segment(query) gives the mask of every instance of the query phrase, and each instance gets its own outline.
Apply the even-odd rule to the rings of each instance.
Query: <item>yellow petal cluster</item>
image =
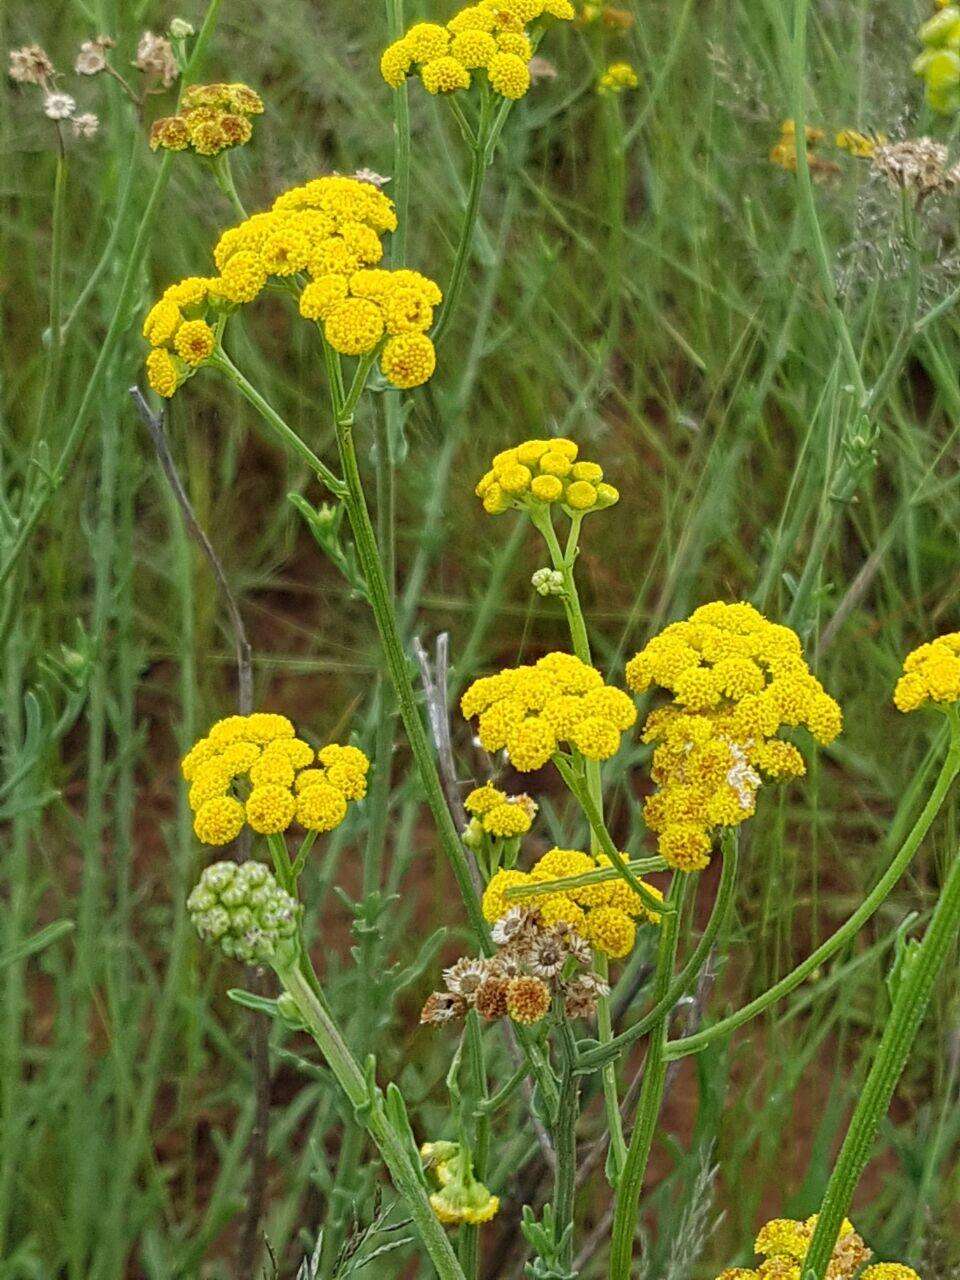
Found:
[[[525,794],[511,796],[488,783],[470,792],[463,803],[466,811],[475,816],[483,830],[492,837],[501,839],[516,838],[529,832],[538,808],[535,802]]]
[[[146,314],[141,333],[153,349],[147,356],[146,367],[149,386],[161,396],[169,399],[188,376],[211,357],[217,345],[215,329],[211,324],[211,309],[219,305],[218,280],[206,277],[187,277],[166,289],[160,298]]]
[[[802,1266],[818,1220],[817,1214],[803,1221],[775,1218],[762,1227],[753,1247],[763,1260],[756,1269],[736,1268],[723,1271],[716,1280],[801,1280]],[[879,1264],[860,1271],[870,1257],[870,1251],[849,1220],[844,1219],[826,1272],[826,1280],[851,1280],[856,1275],[861,1280],[921,1280],[915,1271],[899,1264]]]
[[[559,503],[568,514],[581,516],[590,511],[604,509],[619,501],[619,490],[603,481],[603,469],[596,463],[578,458],[579,446],[572,440],[560,437],[552,439],[533,439],[497,454],[492,460],[490,469],[477,484],[475,491],[488,514],[497,515],[511,509],[535,510]]]
[[[769,152],[770,162],[790,172],[797,172],[797,148],[796,127],[794,119],[786,119],[781,123],[779,136]],[[817,153],[816,146],[825,137],[822,129],[806,126],[805,131],[807,162],[811,171],[815,173],[836,171],[837,166]]]
[[[158,119],[151,127],[149,143],[152,150],[182,151],[189,149],[202,156],[213,157],[229,149],[245,144],[252,136],[250,117],[263,113],[264,105],[259,95],[246,84],[229,84],[192,85],[185,89],[178,114]]]
[[[531,665],[504,669],[498,674],[476,680],[461,698],[461,711],[466,719],[478,718],[478,736],[483,747],[491,753],[505,749],[514,767],[523,773],[543,767],[564,741],[590,760],[604,760],[617,753],[622,733],[636,721],[636,709],[631,699],[620,689],[605,685],[601,673],[568,653],[552,652]]]
[[[960,702],[960,632],[946,634],[929,643],[922,644],[908,655],[903,664],[903,673],[894,690],[894,703],[901,712],[912,712],[929,701],[942,705]]]
[[[659,923],[659,915],[649,909],[641,897],[621,878],[581,887],[512,899],[507,896],[508,889],[578,876],[612,865],[604,855],[593,856],[582,851],[553,848],[540,858],[528,872],[502,868],[490,879],[482,899],[484,918],[493,923],[503,917],[511,907],[519,906],[538,913],[544,923],[552,925],[562,922],[569,924],[598,951],[612,958],[623,958],[632,950],[636,937],[636,920]],[[644,887],[657,898],[661,897],[659,890],[644,882]]]
[[[194,745],[181,762],[182,777],[190,784],[188,799],[194,814],[194,832],[202,843],[221,846],[236,838],[245,824],[258,833],[268,835],[284,832],[295,820],[307,830],[327,831],[339,825],[346,815],[349,802],[362,799],[366,792],[367,758],[357,747],[331,744],[316,753],[308,743],[297,737],[292,722],[283,715],[260,712],[246,716],[234,715],[216,722],[205,736]]]
[[[414,269],[386,270],[377,266],[383,257],[382,235],[397,229],[394,203],[372,183],[338,175],[327,175],[282,193],[268,211],[257,213],[223,232],[214,250],[217,278],[191,278],[171,287],[147,315],[143,333],[152,346],[170,350],[170,357],[153,357],[148,363],[148,378],[153,389],[163,396],[171,396],[196,365],[202,363],[205,342],[213,352],[210,307],[219,315],[255,299],[271,279],[286,280],[299,294],[300,315],[321,325],[327,343],[342,355],[361,356],[380,348],[380,371],[395,386],[407,389],[420,385],[432,375],[436,363],[434,346],[427,333],[443,294],[434,282]],[[198,329],[180,339],[179,327],[186,318],[205,322],[210,333],[201,340]]]
[[[428,93],[435,95],[469,90],[475,73],[484,72],[492,92],[510,100],[522,98],[530,88],[531,78],[528,64],[534,52],[526,25],[544,16],[571,21],[576,14],[570,0],[480,0],[458,11],[446,25],[430,22],[419,22],[410,27],[403,37],[389,45],[383,52],[380,63],[381,75],[388,85],[398,89],[410,75],[418,75]]]
[[[790,628],[770,622],[750,604],[714,602],[697,609],[688,620],[669,625],[627,664],[626,681],[637,694],[657,685],[673,694],[671,704],[651,711],[644,726],[644,741],[656,744],[651,771],[658,790],[645,801],[646,824],[658,834],[659,853],[674,867],[692,872],[708,864],[714,828],[737,825],[755,813],[756,795],[764,778],[781,779],[803,776],[806,766],[796,747],[776,736],[781,728],[803,726],[824,746],[835,740],[843,725],[840,708],[809,670],[797,635]]]
[[[598,80],[597,92],[602,95],[618,94],[626,90],[632,90],[639,87],[639,78],[636,71],[630,63],[621,61],[609,65]]]

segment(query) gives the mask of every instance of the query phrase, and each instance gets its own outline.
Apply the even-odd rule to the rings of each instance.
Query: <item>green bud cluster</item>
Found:
[[[248,963],[290,964],[297,956],[297,926],[302,907],[294,898],[280,887],[270,870],[262,863],[250,860],[240,864],[230,861],[221,861],[207,867],[187,900],[188,911],[201,938],[215,942],[228,957]]]
[[[948,4],[920,27],[917,34],[924,48],[913,64],[913,70],[925,80],[926,99],[932,110],[942,114],[951,114],[960,109],[960,7]]]

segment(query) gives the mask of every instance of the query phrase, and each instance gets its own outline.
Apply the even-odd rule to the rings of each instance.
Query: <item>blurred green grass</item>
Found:
[[[621,505],[588,521],[578,570],[599,656],[615,672],[655,628],[707,599],[749,597],[797,625],[847,718],[844,736],[782,800],[770,793],[749,833],[735,921],[708,1014],[747,998],[805,954],[863,896],[917,804],[913,780],[937,738],[932,716],[898,717],[888,698],[904,651],[957,621],[957,322],[952,307],[915,337],[850,501],[833,497],[845,459],[846,375],[809,253],[793,178],[765,160],[790,105],[785,16],[774,0],[735,5],[634,1],[628,33],[551,29],[540,52],[556,68],[513,113],[485,193],[473,271],[435,380],[407,402],[398,470],[398,578],[411,630],[426,639],[448,628],[458,679],[565,642],[561,615],[528,589],[540,553],[529,536],[483,514],[471,489],[494,451],[553,428],[576,438],[622,490]],[[125,339],[111,363],[79,456],[3,599],[3,636],[4,829],[1,864],[5,946],[59,916],[77,920],[75,935],[15,969],[3,995],[0,1277],[229,1275],[244,1201],[252,1104],[244,1016],[220,994],[236,978],[198,949],[184,919],[183,898],[200,864],[176,771],[177,754],[234,700],[231,647],[212,579],[184,536],[126,389],[139,375],[141,311],[170,280],[210,270],[210,247],[232,213],[200,164],[177,156]],[[951,811],[866,937],[799,1004],[679,1071],[643,1217],[655,1238],[650,1275],[708,1277],[747,1249],[763,1210],[812,1213],[830,1166],[830,1153],[884,1012],[890,933],[908,911],[925,912],[958,835]],[[325,738],[367,725],[376,640],[366,611],[317,553],[284,495],[308,481],[257,438],[249,411],[214,377],[201,375],[171,404],[170,437],[193,499],[237,590],[255,646],[257,696]],[[392,101],[375,68],[387,28],[380,4],[225,1],[202,75],[251,82],[269,103],[234,171],[248,209],[264,208],[282,188],[329,169],[392,171]],[[69,72],[78,43],[101,30],[117,37],[117,65],[130,61],[139,31],[173,16],[151,4],[68,1],[38,7],[16,2],[0,13],[3,48],[39,40],[103,130],[92,144],[70,143],[64,264],[67,315],[111,240],[113,247],[67,338],[59,391],[43,432],[54,455],[78,409],[157,163],[117,86]],[[11,504],[35,465],[50,273],[53,139],[34,93],[5,84],[0,96],[2,479]],[[861,1198],[857,1223],[884,1257],[933,1230],[957,1243],[956,979],[942,985]],[[373,1178],[322,1067],[308,1077],[276,1058],[266,1233],[286,1275],[323,1221],[339,1236],[355,1203],[368,1215]],[[812,12],[808,117],[829,134],[842,124],[912,134],[927,128],[907,61],[918,8],[822,2]],[[870,385],[902,328],[909,290],[898,200],[845,156],[816,194],[844,311]],[[461,923],[399,747],[390,802],[388,887],[400,896],[378,923],[385,958],[409,965],[418,933]],[[245,314],[231,341],[244,370],[316,448],[330,445],[320,368],[304,324],[266,300]],[[443,106],[412,88],[414,163],[408,262],[443,280],[452,262],[466,163]],[[311,924],[335,1005],[348,1012],[370,980],[351,961],[350,914],[333,886],[359,894],[362,826],[340,830],[310,874]],[[375,1029],[381,1069],[401,1078],[423,1137],[443,1124],[449,1039],[416,1029],[416,1009],[437,961]],[[485,1236],[488,1275],[515,1275],[518,1202],[540,1185],[535,1157],[517,1116],[501,1116],[503,1215]],[[922,212],[922,312],[957,287],[956,205],[944,202]],[[633,749],[608,771],[620,797],[612,812],[624,847],[639,847],[644,751]],[[607,59],[634,60],[642,87],[618,102],[623,129],[612,127],[592,86]],[[45,726],[34,758],[25,745],[25,693],[36,694]],[[583,1194],[584,1226],[601,1219],[607,1191],[600,1171]],[[687,1208],[707,1196],[724,1221],[709,1237]],[[406,5],[406,18],[448,16],[439,1]],[[369,473],[377,468],[369,419],[359,429]],[[477,763],[458,721],[464,773]],[[601,1124],[594,1094],[583,1140]],[[402,1274],[390,1254],[377,1274]]]

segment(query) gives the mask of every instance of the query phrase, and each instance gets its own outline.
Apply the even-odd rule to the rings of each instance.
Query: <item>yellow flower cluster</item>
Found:
[[[199,155],[213,157],[228,149],[245,144],[253,133],[249,117],[263,113],[264,105],[259,95],[246,84],[226,84],[192,85],[185,90],[179,111],[176,115],[159,119],[151,126],[149,144],[152,150],[182,151],[189,148]]]
[[[762,1226],[753,1248],[763,1259],[757,1269],[735,1268],[723,1271],[717,1280],[801,1280],[802,1266],[818,1220],[818,1214],[803,1221],[776,1218]],[[861,1270],[872,1254],[850,1221],[845,1219],[841,1226],[839,1236],[826,1271],[826,1280],[851,1280],[856,1275],[861,1280],[921,1280],[916,1271],[900,1263],[878,1263]]]
[[[394,385],[405,389],[423,384],[435,370],[435,349],[427,333],[443,294],[434,282],[413,269],[389,271],[376,267],[383,255],[382,235],[397,228],[394,203],[373,184],[344,176],[323,176],[279,195],[269,211],[258,213],[224,232],[213,251],[219,277],[205,280],[192,279],[172,287],[146,317],[144,335],[165,354],[148,357],[147,370],[150,384],[159,395],[171,396],[190,371],[176,345],[178,317],[170,303],[190,285],[196,294],[202,284],[204,292],[192,305],[200,309],[206,302],[223,310],[253,301],[272,277],[284,279],[305,273],[310,277],[299,296],[300,315],[322,324],[325,340],[338,352],[352,356],[367,354],[380,347],[380,366],[385,377]]]
[[[594,857],[582,851],[553,848],[537,861],[529,872],[501,868],[491,879],[481,900],[485,919],[494,924],[514,906],[537,913],[542,923],[550,927],[562,923],[569,925],[596,950],[612,958],[623,958],[632,950],[636,937],[636,919],[657,924],[660,918],[621,877],[586,886],[510,899],[506,892],[513,888],[563,879],[610,867],[611,861],[602,853]],[[644,887],[658,900],[662,896],[657,888],[644,882]]]
[[[946,634],[929,643],[922,644],[908,655],[903,664],[903,673],[894,690],[894,703],[901,712],[911,712],[929,701],[941,704],[953,704],[960,701],[960,632]]]
[[[578,26],[587,26],[598,22],[610,30],[619,31],[627,31],[634,23],[634,15],[628,11],[608,5],[602,5],[594,3],[583,3],[575,20]]]
[[[356,747],[330,744],[316,753],[310,745],[296,736],[292,722],[283,715],[259,712],[248,716],[234,715],[218,721],[188,752],[181,764],[184,779],[190,784],[189,802],[194,814],[194,832],[202,843],[218,846],[231,842],[247,823],[256,833],[268,835],[284,832],[295,820],[306,830],[327,831],[339,825],[346,815],[349,802],[361,800],[366,793],[367,757]]]
[[[597,92],[602,95],[615,94],[638,88],[639,80],[637,73],[630,63],[622,61],[608,66],[598,81]]]
[[[430,1195],[430,1202],[439,1221],[447,1225],[481,1225],[494,1217],[499,1208],[499,1197],[491,1194],[475,1177],[469,1152],[458,1144],[447,1142],[423,1143],[420,1153],[438,1185],[439,1190]]]
[[[486,833],[495,838],[515,838],[526,834],[530,829],[538,807],[528,795],[511,796],[489,784],[472,790],[463,802],[466,811],[475,816]]]
[[[217,344],[216,333],[210,322],[210,310],[218,308],[223,302],[217,278],[188,277],[168,287],[147,314],[142,327],[142,335],[153,347],[146,360],[146,370],[151,389],[168,399],[195,370],[212,356]]]
[[[888,141],[887,135],[881,133],[865,134],[851,128],[845,128],[836,133],[834,140],[836,147],[859,159],[869,159],[873,157],[877,147],[886,145]]]
[[[923,48],[913,63],[913,71],[924,79],[926,101],[932,110],[941,114],[951,114],[960,109],[960,7],[948,3],[920,27],[917,34]]]
[[[841,709],[809,671],[798,636],[787,627],[770,622],[751,605],[716,602],[698,608],[687,621],[670,624],[627,664],[627,683],[638,694],[655,684],[673,693],[671,705],[651,711],[644,728],[644,741],[657,743],[651,773],[659,789],[645,801],[646,824],[658,834],[659,853],[674,867],[689,871],[702,869],[709,861],[713,828],[737,825],[755,813],[756,795],[763,778],[780,779],[803,776],[804,761],[794,745],[775,737],[782,726],[805,726],[817,741],[827,746],[841,732]]]
[[[590,760],[606,760],[618,750],[622,733],[635,723],[637,711],[631,699],[620,689],[605,685],[601,673],[568,653],[552,652],[531,665],[502,670],[499,674],[476,680],[461,698],[461,712],[468,719],[478,716],[478,737],[485,750],[492,753],[505,748],[514,767],[521,772],[534,771],[548,762],[563,740]]]
[[[570,0],[480,0],[459,11],[445,26],[430,22],[418,22],[383,51],[380,63],[381,75],[388,85],[397,89],[414,72],[419,75],[425,90],[434,95],[470,89],[473,73],[484,71],[491,90],[507,99],[515,100],[525,96],[531,81],[528,64],[533,54],[533,45],[525,27],[543,15],[570,21],[576,14]]]
[[[493,458],[490,469],[477,484],[475,491],[489,514],[496,515],[511,509],[535,509],[558,502],[568,514],[579,516],[593,510],[603,510],[619,501],[619,490],[603,481],[603,469],[596,463],[578,459],[579,446],[571,440],[561,437],[552,439],[533,439],[499,453]]]

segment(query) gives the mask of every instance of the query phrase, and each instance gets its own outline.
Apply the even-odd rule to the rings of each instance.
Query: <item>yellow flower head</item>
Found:
[[[478,679],[468,688],[461,701],[461,711],[468,720],[478,716],[478,735],[485,750],[493,752],[506,749],[515,768],[521,771],[532,771],[545,765],[563,740],[592,760],[608,759],[619,749],[621,733],[633,725],[637,712],[630,698],[621,691],[604,684],[601,674],[570,654],[554,652],[535,663],[501,671],[499,675]]]
[[[282,834],[296,819],[303,828],[324,831],[342,823],[350,802],[364,798],[368,759],[357,747],[329,744],[317,756],[310,744],[296,737],[293,723],[285,716],[261,712],[245,716],[233,715],[219,721],[195,744],[180,763],[184,779],[190,783],[189,799],[197,837],[205,844],[223,845],[236,838],[245,823],[258,834]]]
[[[383,51],[380,61],[381,76],[390,87],[399,88],[410,74],[418,75],[426,91],[433,95],[467,91],[476,82],[475,73],[486,76],[486,82],[495,93],[509,100],[520,99],[528,91],[531,81],[528,65],[533,53],[533,46],[525,31],[527,24],[543,17],[571,21],[576,13],[568,0],[482,0],[459,10],[445,26],[428,22],[416,23]]]
[[[929,643],[922,644],[908,655],[903,664],[903,673],[894,690],[894,703],[902,712],[910,712],[929,702],[945,707],[960,701],[960,632],[946,634]]]
[[[510,796],[489,784],[472,791],[464,801],[465,809],[476,817],[485,832],[495,838],[504,839],[519,837],[529,831],[538,808],[535,802],[527,795]]]
[[[632,90],[639,87],[639,78],[635,70],[630,63],[621,61],[608,66],[600,78],[597,88],[599,94],[617,94],[627,90]]]
[[[644,728],[644,741],[655,744],[651,773],[658,789],[645,803],[646,824],[658,834],[659,851],[674,867],[697,871],[708,864],[714,828],[737,825],[755,813],[756,797],[764,778],[776,780],[802,776],[806,767],[795,746],[776,737],[781,727],[805,727],[820,744],[832,743],[843,725],[840,708],[809,670],[797,635],[788,628],[770,622],[751,605],[716,602],[697,609],[687,621],[670,624],[626,665],[627,684],[638,694],[656,685],[673,694],[671,704],[651,711]]]
[[[488,471],[477,484],[475,491],[489,514],[497,515],[512,508],[536,512],[557,503],[571,516],[604,509],[618,501],[619,493],[614,487],[603,482],[603,470],[598,464],[578,458],[579,448],[576,443],[565,438],[528,440],[495,456]]]
[[[192,149],[196,154],[211,157],[248,142],[253,134],[249,117],[263,113],[264,105],[257,92],[243,84],[190,85],[184,92],[178,113],[174,116],[157,120],[151,128],[149,142],[150,148],[177,151]]]

